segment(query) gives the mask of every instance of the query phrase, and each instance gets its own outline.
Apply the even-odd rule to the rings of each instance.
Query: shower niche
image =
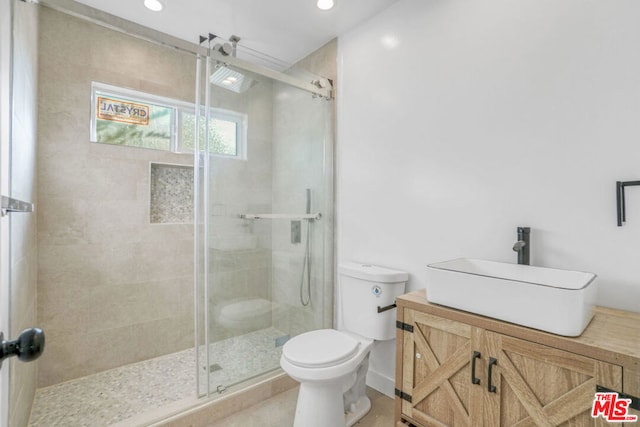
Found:
[[[193,207],[194,181],[194,176],[193,167],[189,166],[157,163],[150,163],[150,198],[149,211],[150,223],[155,224],[160,224],[193,223],[194,212]]]

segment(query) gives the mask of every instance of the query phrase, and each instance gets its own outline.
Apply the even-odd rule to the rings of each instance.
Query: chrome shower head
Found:
[[[220,63],[216,66],[216,70],[210,77],[210,82],[215,85],[219,86],[237,93],[243,93],[259,82],[237,71],[222,63]]]
[[[243,93],[259,82],[237,70],[232,68],[227,64],[222,61],[216,61],[215,70],[210,77],[210,82],[215,85],[219,86],[237,93]],[[232,35],[229,40],[229,43],[218,43],[213,47],[213,51],[225,56],[236,57],[238,43],[241,39],[237,35]]]

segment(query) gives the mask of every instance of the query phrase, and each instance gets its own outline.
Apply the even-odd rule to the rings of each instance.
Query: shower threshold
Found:
[[[198,403],[196,396],[195,353],[193,348],[94,374],[37,390],[32,409],[29,427],[70,426],[108,426],[131,420],[120,425],[144,425],[145,413],[150,413],[152,418],[156,418],[159,411],[172,409],[172,414]],[[209,379],[213,393],[220,384],[225,388],[233,383],[237,383],[239,378],[251,378],[278,367],[281,348],[274,346],[275,339],[282,336],[282,332],[274,328],[268,328],[210,344],[210,366],[218,367],[206,369],[204,365],[199,369],[201,389],[206,382],[206,371],[210,370]]]

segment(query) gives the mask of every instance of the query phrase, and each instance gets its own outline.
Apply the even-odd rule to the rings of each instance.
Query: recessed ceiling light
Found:
[[[158,0],[144,0],[144,4],[149,10],[156,11],[161,11],[163,8],[163,4]]]
[[[317,3],[317,7],[322,10],[329,10],[333,8],[335,4],[334,0],[318,0]]]

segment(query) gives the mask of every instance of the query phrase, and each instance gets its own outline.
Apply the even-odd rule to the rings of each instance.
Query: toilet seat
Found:
[[[360,345],[359,341],[344,333],[331,329],[323,329],[304,333],[293,338],[286,343],[282,350],[282,357],[293,365],[305,368],[323,368],[337,365],[352,358],[358,353]]]

